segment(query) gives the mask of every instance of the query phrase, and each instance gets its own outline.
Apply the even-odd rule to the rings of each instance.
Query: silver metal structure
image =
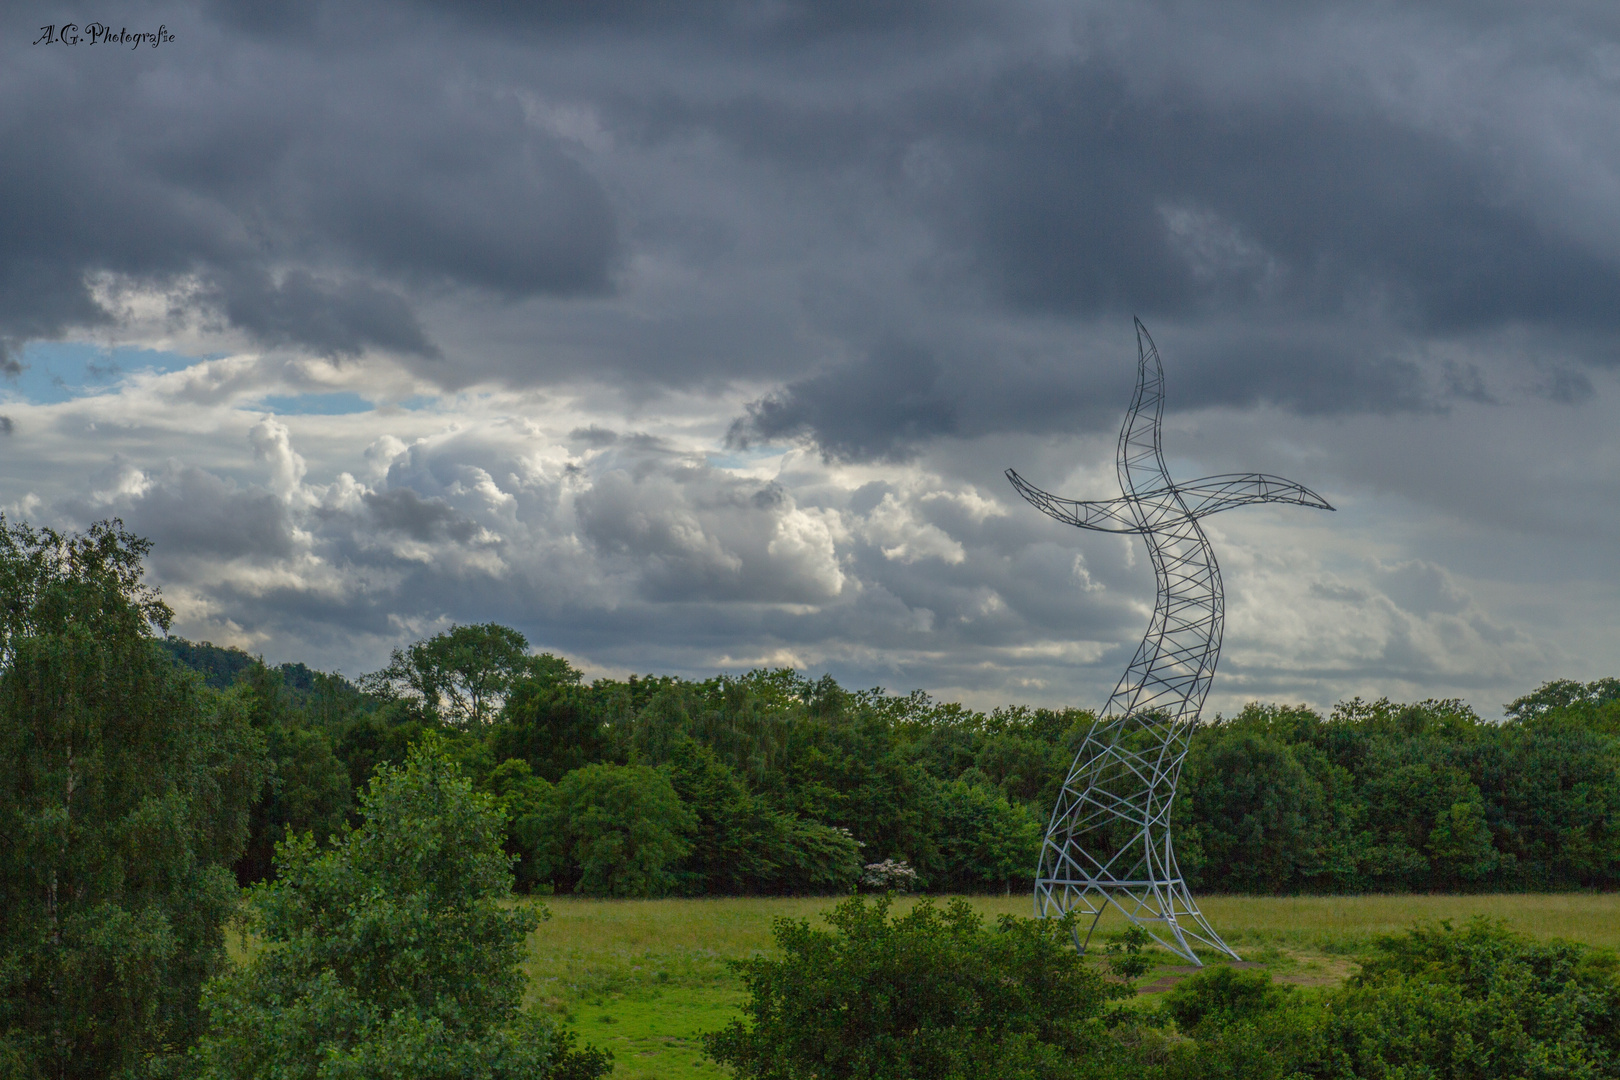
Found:
[[[1103,912],[1111,905],[1168,949],[1199,965],[1194,945],[1238,958],[1202,916],[1180,873],[1171,840],[1170,815],[1180,769],[1214,673],[1222,639],[1224,604],[1219,567],[1198,519],[1220,511],[1254,503],[1277,502],[1333,510],[1324,499],[1300,485],[1268,474],[1224,474],[1176,485],[1168,475],[1160,446],[1164,375],[1159,355],[1144,326],[1137,320],[1139,359],[1136,390],[1119,437],[1117,467],[1123,498],[1104,501],[1075,501],[1048,495],[1008,469],[1007,478],[1028,501],[1057,520],[1085,529],[1142,535],[1146,541],[1157,580],[1157,599],[1146,635],[1077,754],[1046,831],[1034,892],[1036,916],[1047,917],[1073,911],[1091,918],[1083,936],[1075,929],[1076,945],[1083,953]]]

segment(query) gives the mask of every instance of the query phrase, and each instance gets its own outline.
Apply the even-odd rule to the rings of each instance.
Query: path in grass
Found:
[[[807,918],[815,925],[837,898],[731,898],[637,901],[616,901],[555,897],[545,901],[553,916],[530,938],[531,997],[574,1024],[583,1039],[615,1051],[616,1077],[625,1080],[679,1080],[727,1075],[701,1057],[697,1035],[721,1027],[736,1015],[743,993],[724,961],[772,951],[771,924],[776,917]],[[1211,922],[1246,959],[1262,962],[1279,979],[1309,985],[1336,983],[1353,969],[1353,959],[1377,935],[1400,932],[1419,921],[1462,920],[1478,915],[1503,919],[1521,931],[1540,938],[1561,937],[1603,947],[1620,947],[1620,893],[1480,896],[1209,897],[1199,900]],[[1028,896],[969,898],[989,919],[1003,913],[1030,914]],[[1178,958],[1162,953],[1162,966],[1144,977],[1142,983],[1164,985]],[[1105,918],[1098,931],[1107,938],[1124,926],[1123,920]]]

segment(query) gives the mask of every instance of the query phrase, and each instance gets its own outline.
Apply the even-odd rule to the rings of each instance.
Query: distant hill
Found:
[[[235,683],[240,675],[255,664],[259,659],[238,648],[217,646],[209,642],[193,642],[177,636],[170,636],[158,642],[183,665],[202,674],[207,685],[216,689],[226,689]],[[302,663],[298,668],[308,671]]]
[[[181,664],[203,675],[206,685],[222,690],[231,686],[261,659],[238,648],[218,646],[210,642],[194,642],[172,634],[158,642]],[[275,668],[294,702],[302,706],[313,698],[336,696],[357,701],[363,697],[358,688],[341,676],[315,671],[302,662],[283,664]]]

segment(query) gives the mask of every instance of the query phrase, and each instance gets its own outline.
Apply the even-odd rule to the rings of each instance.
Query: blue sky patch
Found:
[[[18,377],[0,379],[0,396],[36,404],[52,404],[107,392],[127,375],[142,371],[168,372],[180,370],[214,357],[185,356],[171,352],[129,347],[107,347],[94,344],[71,342],[35,342],[25,346],[22,352],[23,371]]]
[[[263,397],[256,407],[282,415],[344,415],[373,411],[373,404],[354,392],[339,392]]]
[[[790,447],[779,445],[762,444],[743,449],[733,450],[723,453],[710,453],[705,456],[710,467],[725,469],[745,469],[763,459],[779,456],[787,451]]]

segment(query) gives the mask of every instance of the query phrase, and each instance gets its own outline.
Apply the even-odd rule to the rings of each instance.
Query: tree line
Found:
[[[238,706],[267,741],[269,762],[236,876],[244,885],[268,877],[274,844],[288,832],[336,835],[353,811],[354,797],[379,763],[400,763],[412,742],[435,731],[472,782],[504,807],[520,890],[619,896],[843,892],[884,867],[901,867],[915,887],[933,892],[1008,890],[1029,885],[1047,815],[1093,719],[1091,712],[1010,706],[981,712],[914,694],[855,691],[784,668],[699,680],[653,676],[587,681],[562,657],[533,653],[518,630],[489,624],[458,626],[395,652],[388,667],[352,682],[293,663],[273,669],[243,652],[168,637],[163,646]],[[1251,704],[1233,717],[1215,717],[1194,732],[1174,808],[1179,862],[1192,885],[1201,891],[1253,893],[1606,889],[1620,886],[1620,679],[1553,681],[1506,705],[1503,718],[1488,721],[1457,700],[1343,702],[1326,715],[1302,706]]]

